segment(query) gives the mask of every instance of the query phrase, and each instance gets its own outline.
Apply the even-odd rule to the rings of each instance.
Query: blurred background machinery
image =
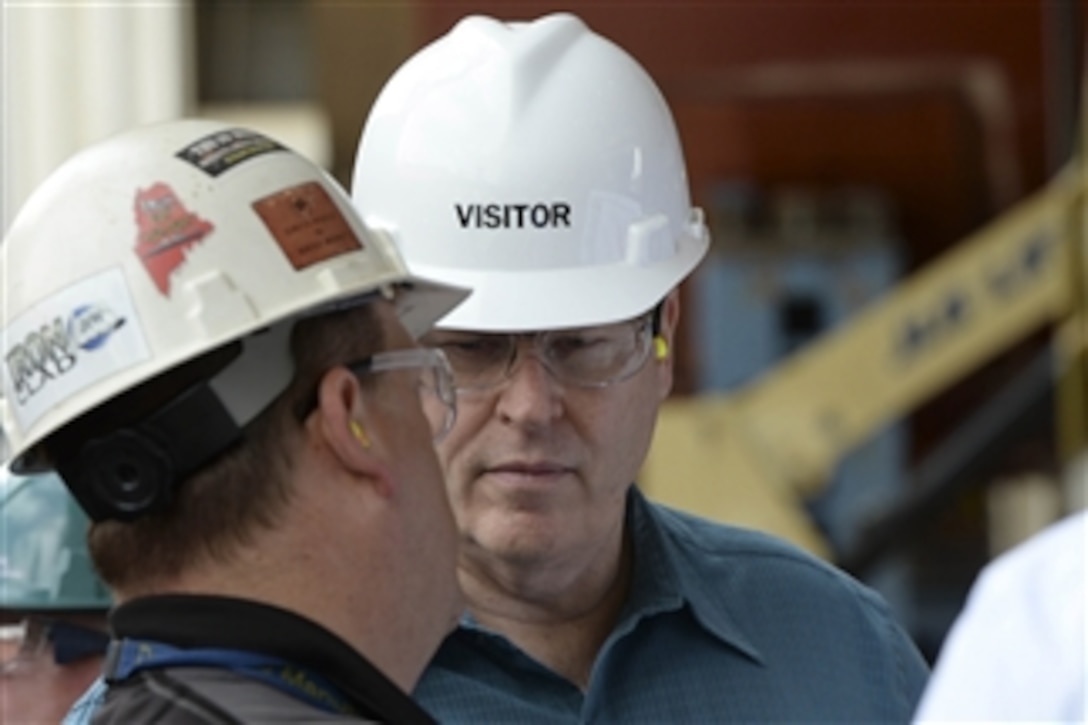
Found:
[[[1079,0],[966,3],[955,0],[915,3],[649,3],[519,0],[405,0],[389,2],[163,0],[155,3],[20,2],[2,6],[3,80],[0,84],[0,215],[5,229],[34,185],[76,149],[134,123],[186,115],[213,116],[266,130],[324,165],[346,184],[365,113],[388,75],[410,54],[471,11],[525,19],[558,9],[571,10],[638,56],[669,97],[685,148],[693,194],[713,222],[714,249],[684,289],[675,394],[666,408],[641,483],[652,496],[708,515],[774,531],[812,549],[882,589],[927,654],[934,654],[975,573],[993,555],[1083,502],[1086,420],[1082,277],[1083,175],[1067,168],[1075,143],[1087,17]]]
[[[901,241],[890,203],[878,190],[861,188],[809,189],[805,188],[761,189],[740,181],[720,184],[709,195],[708,215],[715,240],[713,250],[691,281],[691,336],[698,341],[695,377],[696,395],[710,399],[751,387],[774,368],[890,291],[903,274]],[[828,555],[857,547],[861,524],[874,512],[892,504],[904,491],[909,459],[909,427],[899,420],[891,420],[843,455],[826,477],[824,490],[799,502],[806,522],[811,521],[814,529],[804,536],[783,530],[779,532]],[[912,598],[908,567],[900,560],[882,563],[878,572],[867,572],[868,581],[878,587],[904,620],[910,617]],[[662,465],[662,451],[649,464],[644,485],[657,489],[659,498],[669,498],[671,464]],[[720,461],[704,458],[695,466],[731,475]],[[772,454],[785,456],[793,446],[784,440]],[[811,535],[823,538],[818,546],[810,542]],[[678,502],[703,509],[707,504]],[[659,486],[653,472],[662,469]],[[713,443],[704,454],[712,457]]]
[[[762,255],[785,254],[772,267],[781,279],[753,305],[748,299],[729,299],[729,290],[768,277],[764,271],[748,269],[746,254],[724,253],[724,262],[706,264],[695,283],[718,297],[698,309],[714,317],[724,301],[730,305],[736,345],[724,341],[708,367],[758,373],[715,392],[668,401],[641,482],[653,496],[727,520],[771,530],[825,556],[880,588],[919,639],[939,639],[960,602],[951,588],[903,560],[903,553],[932,542],[925,534],[933,517],[972,482],[982,482],[987,532],[983,557],[994,555],[1083,503],[1084,411],[1088,409],[1085,387],[1085,231],[1088,168],[1079,157],[1067,165],[1049,184],[849,316],[820,330],[807,344],[761,366],[747,363],[752,356],[790,348],[798,315],[810,332],[820,319],[811,309],[834,309],[836,298],[860,286],[851,280],[863,266],[838,263],[834,276],[812,261],[838,257],[852,248],[842,233],[824,238],[821,253],[764,241]],[[903,420],[916,408],[1043,329],[1050,336],[1004,385],[995,390],[923,459],[905,457]],[[1027,470],[1007,455],[1026,443],[1040,443],[1058,424],[1058,444],[1044,443]],[[807,286],[823,296],[797,294]]]

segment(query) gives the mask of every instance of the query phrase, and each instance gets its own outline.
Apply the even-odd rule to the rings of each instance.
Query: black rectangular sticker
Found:
[[[244,161],[269,152],[287,149],[274,140],[255,132],[241,128],[233,128],[211,134],[200,139],[178,152],[176,156],[192,164],[211,176],[215,177]]]

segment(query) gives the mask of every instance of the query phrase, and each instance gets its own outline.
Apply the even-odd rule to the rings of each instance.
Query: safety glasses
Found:
[[[30,616],[15,624],[0,626],[0,642],[17,646],[10,646],[11,653],[0,664],[0,674],[11,672],[31,662],[44,654],[51,646],[53,661],[58,665],[64,665],[106,653],[110,640],[108,633],[68,621],[36,616]]]
[[[533,354],[557,381],[579,387],[600,388],[620,382],[634,375],[645,365],[651,351],[654,318],[652,313],[632,320],[606,325],[523,334],[500,334],[439,330],[433,331],[424,338],[425,344],[440,348],[447,356],[453,369],[454,385],[459,393],[491,390],[505,383],[512,375],[520,355]]]
[[[378,353],[362,360],[345,366],[357,376],[361,376],[396,370],[419,369],[419,387],[422,407],[431,425],[433,439],[436,443],[442,440],[452,427],[456,417],[456,397],[451,366],[443,351],[435,348],[412,348]]]

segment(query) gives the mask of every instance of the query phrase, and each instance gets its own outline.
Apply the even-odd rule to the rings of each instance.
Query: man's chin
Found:
[[[518,511],[499,515],[496,520],[482,523],[471,538],[487,556],[500,558],[507,564],[533,565],[545,560],[556,551],[563,528],[556,515],[542,512]]]

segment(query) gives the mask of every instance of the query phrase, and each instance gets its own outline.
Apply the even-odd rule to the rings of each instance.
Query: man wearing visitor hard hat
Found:
[[[629,54],[570,15],[560,13],[524,23],[471,16],[408,60],[390,79],[372,108],[360,141],[351,192],[364,221],[394,238],[414,272],[475,290],[467,302],[446,316],[424,341],[445,351],[452,364],[459,408],[459,420],[438,449],[461,535],[459,574],[470,608],[427,670],[415,695],[443,722],[545,722],[908,721],[928,672],[920,654],[876,594],[827,564],[769,536],[708,522],[649,502],[633,483],[648,451],[659,406],[670,392],[680,303],[677,288],[705,255],[709,239],[702,215],[690,202],[682,149],[668,106],[650,77]]]

